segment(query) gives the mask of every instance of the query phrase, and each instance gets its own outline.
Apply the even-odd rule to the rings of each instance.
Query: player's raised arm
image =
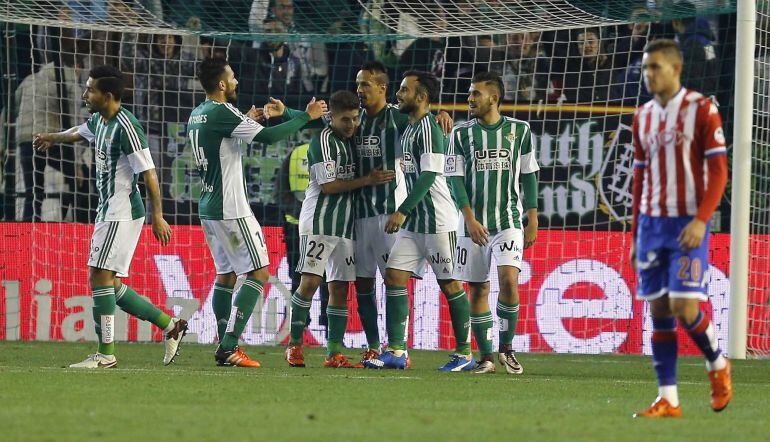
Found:
[[[303,111],[286,107],[284,103],[280,100],[270,97],[270,101],[263,106],[263,115],[268,119],[273,118],[282,117],[286,120],[291,120],[306,113]],[[321,129],[327,126],[328,122],[328,118],[324,117],[324,118],[313,119],[305,123],[302,129]]]
[[[326,102],[322,100],[318,100],[314,97],[308,104],[305,111],[295,116],[290,120],[278,125],[261,129],[254,138],[254,140],[262,143],[271,144],[281,140],[287,138],[305,127],[306,123],[320,119],[328,110]]]
[[[33,140],[33,147],[40,152],[44,152],[55,145],[60,144],[69,144],[81,141],[86,141],[87,139],[84,135],[80,133],[80,126],[76,126],[61,132],[55,133],[40,133],[36,134]]]

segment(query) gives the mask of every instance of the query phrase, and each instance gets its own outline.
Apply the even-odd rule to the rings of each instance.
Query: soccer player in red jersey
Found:
[[[645,85],[654,98],[637,109],[633,123],[633,137],[635,146],[633,192],[633,229],[635,237],[630,255],[639,275],[637,296],[649,302],[653,325],[652,342],[653,364],[658,378],[659,396],[649,408],[635,413],[634,417],[680,417],[681,413],[676,384],[677,346],[676,323],[680,323],[705,357],[711,385],[711,408],[718,412],[726,407],[732,396],[730,363],[718,348],[711,322],[699,308],[699,302],[706,300],[708,281],[708,241],[709,221],[723,194],[727,178],[726,148],[721,119],[716,106],[710,99],[695,91],[684,88],[680,83],[683,61],[677,42],[661,39],[648,44],[643,55],[642,68]]]

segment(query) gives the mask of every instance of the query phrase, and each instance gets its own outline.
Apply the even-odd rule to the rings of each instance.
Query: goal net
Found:
[[[41,156],[30,149],[33,133],[72,127],[88,118],[80,97],[90,66],[106,63],[120,67],[130,84],[122,102],[143,124],[162,187],[164,214],[175,232],[171,246],[159,247],[147,226],[137,249],[127,283],[160,306],[191,321],[192,341],[211,344],[217,337],[210,297],[216,273],[196,215],[200,184],[185,130],[190,111],[205,97],[194,76],[196,62],[211,55],[227,57],[239,81],[239,107],[261,106],[271,95],[300,110],[313,97],[327,98],[336,89],[355,90],[355,76],[362,62],[378,59],[389,67],[391,101],[403,72],[412,68],[433,72],[442,82],[441,100],[433,108],[449,112],[457,122],[467,119],[467,92],[473,73],[489,69],[501,73],[507,90],[502,112],[530,122],[535,135],[539,174],[539,236],[536,245],[526,251],[519,283],[523,303],[514,347],[520,351],[648,353],[651,327],[644,304],[634,299],[635,277],[628,261],[631,169],[630,124],[635,106],[650,98],[640,81],[641,48],[653,38],[677,38],[690,53],[683,84],[713,97],[719,104],[729,144],[731,138],[735,32],[735,2],[699,0],[690,3],[587,0],[465,1],[232,0],[224,3],[205,0],[10,0],[1,10],[0,149],[2,153],[2,286],[0,290],[0,340],[93,340],[86,262],[96,203],[93,151],[86,145],[60,146]],[[270,146],[254,143],[245,148],[244,167],[251,207],[264,230],[270,252],[271,280],[243,336],[246,344],[283,343],[287,336],[292,264],[297,261],[296,212],[300,200],[286,185],[285,169],[292,150],[310,141],[311,130]],[[749,347],[756,355],[770,352],[768,292],[770,263],[761,252],[768,244],[768,172],[767,55],[764,43],[757,54],[757,102],[753,175],[751,289],[749,296]],[[446,350],[454,345],[448,307],[427,267],[426,278],[411,283],[410,347]],[[730,202],[726,197],[712,221],[710,303],[705,308],[713,317],[722,348],[727,345]],[[126,317],[118,317],[119,339],[159,340],[160,332]],[[315,296],[307,342],[326,343],[322,296]],[[347,346],[362,347],[366,343],[351,290]],[[384,334],[384,287],[378,275],[381,338]],[[762,3],[758,28],[767,30],[768,4]],[[489,304],[494,305],[498,290],[494,269]],[[696,351],[687,340],[681,341],[686,352]]]

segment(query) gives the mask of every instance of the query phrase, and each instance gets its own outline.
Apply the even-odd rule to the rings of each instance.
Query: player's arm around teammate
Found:
[[[292,367],[304,367],[305,363],[302,349],[303,335],[312,299],[326,274],[330,295],[327,313],[329,319],[328,350],[324,366],[332,368],[348,368],[353,366],[342,353],[347,320],[347,296],[350,282],[355,281],[355,258],[353,237],[354,207],[354,190],[362,187],[383,184],[392,180],[396,176],[393,171],[374,170],[366,176],[356,177],[352,138],[359,123],[359,105],[355,95],[347,91],[338,91],[330,98],[331,124],[312,139],[308,153],[308,161],[310,168],[310,181],[300,216],[301,255],[297,270],[302,274],[298,290],[292,296],[290,340],[286,353],[286,360]]]

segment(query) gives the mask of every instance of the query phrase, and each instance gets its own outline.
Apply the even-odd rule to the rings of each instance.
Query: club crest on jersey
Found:
[[[613,219],[621,221],[630,219],[631,215],[634,148],[632,142],[632,131],[630,126],[621,123],[614,133],[602,164],[600,171],[597,175],[597,182],[601,205],[600,209],[609,214]]]
[[[497,150],[478,150],[474,151],[475,167],[477,171],[486,171],[509,170],[511,169],[511,160],[510,158],[511,154],[510,150],[501,149]]]
[[[509,142],[509,143],[513,144],[516,138],[516,137],[515,133],[511,132],[506,137],[506,138]]]
[[[335,178],[336,172],[335,163],[330,161],[324,163],[325,175],[327,179]]]
[[[411,152],[404,152],[403,158],[400,164],[402,171],[406,173],[417,173],[416,167],[413,160],[413,156]]]

